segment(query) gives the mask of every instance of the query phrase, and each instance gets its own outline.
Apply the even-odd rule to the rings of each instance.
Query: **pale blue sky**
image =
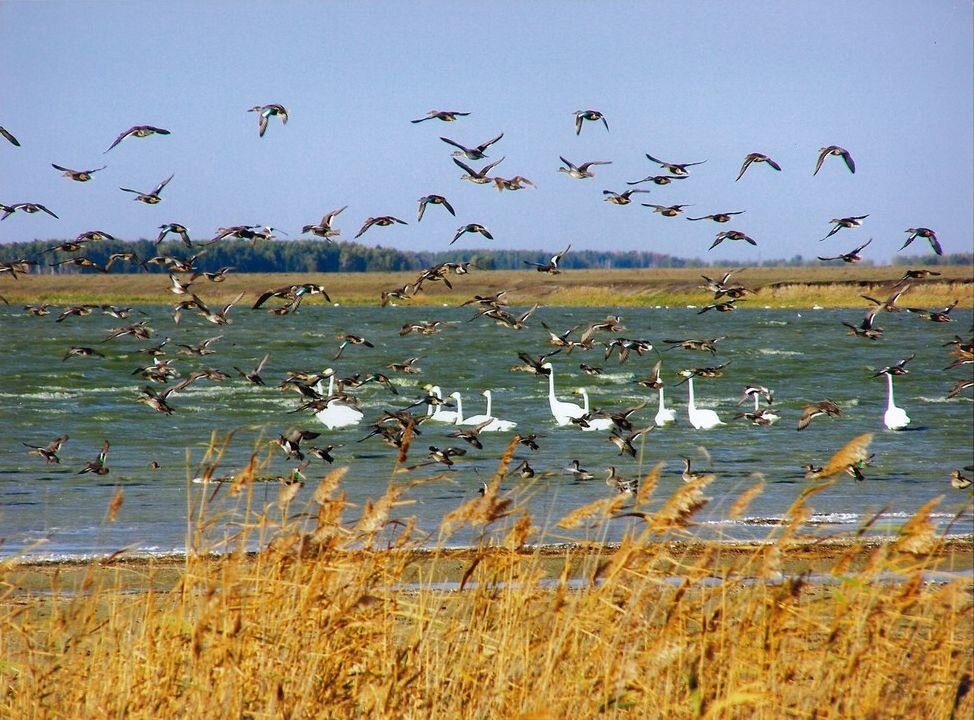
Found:
[[[349,241],[367,216],[396,215],[410,224],[371,228],[359,241],[406,249],[445,249],[460,224],[486,224],[495,240],[465,234],[454,246],[561,250],[564,246],[652,251],[744,263],[790,256],[838,255],[874,237],[864,257],[881,262],[895,255],[910,225],[934,228],[946,252],[972,251],[974,181],[974,13],[970,0],[918,2],[277,2],[0,2],[0,67],[4,68],[0,123],[21,140],[20,149],[0,141],[0,203],[41,202],[62,218],[16,213],[0,224],[0,242],[72,236],[97,228],[127,239],[154,237],[160,223],[182,222],[194,239],[209,239],[221,225],[260,224],[285,229],[292,239],[329,209],[349,205],[335,223]],[[506,135],[487,154],[507,158],[494,173],[529,177],[538,188],[506,193],[460,181],[441,134],[473,146],[503,131]],[[670,162],[708,161],[691,171],[691,178],[633,196],[637,202],[620,208],[603,201],[602,192],[657,172],[645,152]],[[691,204],[694,216],[720,211],[748,211],[728,225],[664,218],[638,203]],[[254,104],[283,103],[292,115],[286,127],[273,118],[264,138],[258,138]],[[818,148],[832,143],[850,149],[858,166],[854,176],[834,157],[812,178]],[[593,179],[577,180],[557,172],[560,154],[573,161],[608,160]],[[106,155],[102,153],[120,132],[139,123],[167,127],[170,137],[128,138]],[[136,203],[120,186],[149,190],[172,172],[176,175],[156,207]],[[416,224],[417,198],[430,193],[446,195],[458,212],[454,219],[435,206]],[[758,240],[758,248],[728,242],[707,252],[717,230],[740,229]],[[89,183],[72,183],[49,166],[52,162],[80,170],[109,165]],[[743,157],[756,150],[779,161],[783,172],[756,165],[735,183]],[[870,214],[862,228],[841,231],[821,244],[831,218]],[[432,109],[469,111],[472,115],[453,123],[409,123]],[[611,129],[589,123],[575,136],[573,111],[601,109]],[[929,252],[917,242],[906,253]]]

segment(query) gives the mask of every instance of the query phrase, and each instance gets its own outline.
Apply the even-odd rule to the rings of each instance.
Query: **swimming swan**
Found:
[[[675,423],[676,419],[676,410],[665,408],[664,401],[664,390],[661,385],[658,390],[659,402],[659,408],[654,420],[655,424],[658,426],[662,426]]]
[[[336,399],[328,402],[327,406],[316,413],[316,418],[330,429],[346,427],[359,424],[363,417],[363,413],[357,409]],[[335,384],[335,372],[330,372],[327,397],[331,397],[334,392]],[[320,394],[321,380],[316,386]]]
[[[481,432],[499,432],[508,431],[516,427],[517,422],[495,418],[492,414],[492,390],[483,390],[482,394],[486,399],[486,409],[484,419],[492,418],[492,420],[488,425],[481,429]]]
[[[907,427],[910,423],[910,419],[904,409],[896,406],[894,400],[893,382],[891,373],[886,373],[888,384],[888,403],[886,411],[884,415],[884,423],[887,428],[891,430],[899,430]]]
[[[587,426],[582,426],[582,431],[587,431],[610,430],[614,425],[613,419],[609,418],[597,417],[588,419]],[[575,392],[583,397],[583,407],[584,415],[588,415],[590,409],[588,392],[585,388],[578,388]]]
[[[437,405],[428,407],[428,420],[436,422],[441,422],[451,424],[456,424],[458,413],[451,410],[444,410],[442,404],[435,404]],[[437,398],[442,400],[441,390],[439,386],[432,386],[429,391],[433,395]]]
[[[549,407],[557,425],[561,426],[569,424],[571,419],[580,417],[585,414],[584,408],[576,404],[558,400],[555,395],[553,366],[549,361],[540,366],[548,371],[549,389],[548,395]]]
[[[691,425],[696,429],[710,429],[724,424],[715,411],[708,409],[700,409],[696,408],[695,403],[693,383],[693,376],[687,377],[688,389],[688,415]]]

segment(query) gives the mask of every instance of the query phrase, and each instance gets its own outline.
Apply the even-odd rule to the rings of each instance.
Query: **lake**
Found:
[[[270,442],[292,427],[322,432],[302,446],[336,444],[334,466],[313,458],[289,512],[312,511],[311,496],[318,481],[331,467],[349,466],[342,488],[352,506],[345,517],[352,524],[368,499],[381,497],[389,482],[421,481],[406,490],[392,517],[413,518],[434,546],[442,516],[473,497],[494,472],[512,433],[482,433],[483,451],[448,436],[449,426],[424,423],[406,464],[423,463],[429,446],[466,448],[451,470],[437,464],[394,475],[396,451],[375,437],[359,442],[384,409],[403,409],[422,394],[426,382],[462,395],[465,415],[483,412],[482,390],[493,390],[494,416],[516,422],[519,433],[538,433],[539,451],[519,446],[511,467],[526,458],[537,473],[531,480],[509,473],[501,488],[524,504],[538,529],[534,542],[570,542],[582,539],[617,540],[642,521],[619,518],[596,530],[562,531],[554,523],[568,512],[614,493],[604,482],[610,465],[625,477],[641,477],[658,462],[666,463],[655,496],[657,504],[682,485],[682,455],[717,478],[706,490],[711,502],[696,518],[693,536],[737,540],[766,538],[808,483],[802,464],[821,464],[854,436],[872,431],[874,459],[860,482],[846,475],[808,502],[814,511],[807,530],[817,534],[848,534],[881,511],[870,532],[889,536],[926,501],[944,496],[932,515],[939,532],[972,533],[971,494],[950,487],[949,473],[971,463],[974,411],[970,392],[946,401],[948,389],[970,373],[970,366],[943,370],[953,359],[944,343],[971,331],[972,311],[954,311],[954,323],[937,324],[903,313],[878,315],[886,335],[876,342],[847,335],[841,321],[860,322],[863,310],[764,310],[753,307],[730,313],[699,313],[693,308],[540,308],[519,332],[477,317],[473,307],[344,307],[305,303],[296,314],[280,316],[238,305],[230,313],[232,324],[218,328],[189,311],[177,326],[167,306],[140,306],[124,321],[96,312],[85,317],[29,316],[20,307],[0,306],[0,330],[6,342],[0,365],[0,507],[0,556],[50,559],[108,554],[124,547],[136,554],[184,552],[188,517],[215,488],[192,483],[211,438],[236,431],[216,475],[237,472],[254,452],[270,460],[262,475],[287,475],[296,464]],[[584,432],[573,426],[556,427],[548,408],[546,377],[511,371],[520,350],[535,355],[551,350],[541,320],[558,332],[604,318],[619,313],[626,328],[619,336],[651,341],[659,352],[604,359],[602,347],[552,356],[558,397],[576,403],[573,388],[586,386],[593,406],[615,410],[649,401],[632,419],[636,429],[653,423],[657,394],[636,384],[661,357],[667,404],[677,410],[678,424],[653,430],[637,443],[637,458],[620,455],[605,431]],[[357,427],[328,431],[310,412],[293,412],[302,402],[297,393],[276,387],[293,370],[319,371],[334,367],[340,376],[381,371],[392,377],[398,396],[375,382],[349,391],[362,401],[363,423]],[[201,381],[168,398],[175,412],[166,416],[135,400],[146,381],[132,371],[151,362],[139,349],[167,338],[167,356],[183,376],[195,368],[214,367],[231,376],[223,382]],[[677,370],[729,363],[719,378],[695,380],[697,406],[716,410],[727,425],[696,431],[686,421],[687,388]],[[733,419],[746,383],[771,387],[780,421],[768,428]],[[913,420],[905,432],[883,428],[888,384],[873,372],[915,353],[908,374],[894,378],[896,402]],[[225,487],[217,494],[210,543],[249,520],[245,496],[232,497]],[[795,430],[804,403],[832,398],[844,410],[841,417],[818,417],[802,433]],[[740,521],[725,519],[728,505],[760,478],[767,484]],[[664,339],[722,337],[716,354],[666,349]],[[103,342],[112,328],[146,319],[154,334],[147,342],[127,336]],[[29,454],[24,444],[40,445],[69,434],[56,465]],[[279,483],[255,483],[251,510],[266,510],[278,499]],[[78,474],[97,455],[104,439],[111,441],[107,475]],[[177,355],[177,343],[194,344],[222,333],[210,356]],[[264,388],[247,382],[233,368],[251,369],[269,352]],[[438,335],[398,334],[404,322],[446,322]],[[364,335],[375,347],[351,345],[335,360],[339,333]],[[384,366],[417,355],[421,374],[398,374]],[[120,486],[125,500],[114,522],[105,522],[106,509]],[[92,346],[106,357],[63,357],[73,345]],[[578,483],[566,469],[575,458],[595,479]],[[445,540],[452,546],[473,542],[477,537],[467,528]],[[578,367],[581,362],[605,368],[601,376],[585,375]]]

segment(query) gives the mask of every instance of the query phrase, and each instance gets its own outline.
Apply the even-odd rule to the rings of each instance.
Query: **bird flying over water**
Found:
[[[901,247],[900,250],[904,249],[912,243],[915,239],[920,238],[926,239],[935,253],[939,256],[943,254],[942,248],[938,240],[934,231],[928,228],[922,227],[918,228],[910,228],[905,231],[910,236]]]
[[[867,242],[851,251],[841,255],[833,257],[826,257],[818,256],[818,260],[827,261],[842,260],[843,262],[850,263],[858,263],[863,258],[858,254],[873,241],[871,237]]]

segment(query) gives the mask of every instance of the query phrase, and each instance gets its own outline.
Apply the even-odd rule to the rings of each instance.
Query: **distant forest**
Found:
[[[140,261],[159,256],[197,257],[193,265],[200,271],[215,271],[224,266],[232,266],[236,272],[274,273],[279,272],[301,273],[414,271],[443,262],[470,262],[477,268],[487,270],[525,269],[525,262],[547,263],[554,251],[473,249],[432,252],[415,252],[380,246],[367,246],[352,242],[330,242],[315,240],[261,240],[253,245],[248,241],[227,240],[211,245],[199,244],[189,248],[177,241],[168,240],[157,246],[150,240],[126,241],[95,241],[86,243],[79,252],[50,251],[62,242],[56,239],[0,244],[0,263],[31,259],[39,264],[31,267],[31,273],[70,273],[99,271],[70,264],[54,265],[77,256],[84,256],[103,267],[113,253],[134,252]],[[729,261],[709,262],[698,258],[688,259],[647,251],[570,250],[559,263],[563,269],[660,268],[703,267],[714,265],[727,265]],[[974,263],[973,253],[956,253],[941,257],[931,254],[919,256],[897,256],[891,261],[895,265],[961,265]],[[765,260],[758,264],[762,266],[788,266],[821,265],[819,260],[798,255],[789,259]],[[111,272],[140,272],[144,267],[120,259],[112,265]],[[143,269],[153,272],[167,272],[162,265],[150,264]],[[866,259],[862,265],[873,264]]]

